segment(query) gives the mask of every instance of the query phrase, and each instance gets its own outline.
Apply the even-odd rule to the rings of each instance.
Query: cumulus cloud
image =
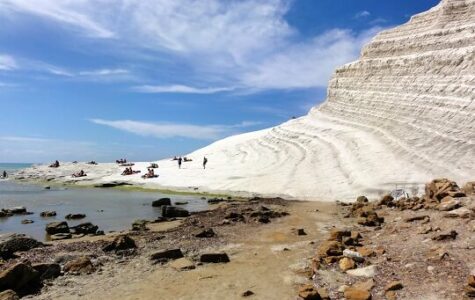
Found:
[[[0,3],[0,13],[31,15],[57,23],[68,29],[73,28],[78,29],[90,38],[100,38],[113,51],[122,51],[118,55],[136,65],[148,68],[151,60],[159,68],[164,60],[176,62],[186,69],[178,85],[172,81],[159,82],[151,75],[131,90],[149,93],[185,93],[208,94],[238,90],[257,91],[264,89],[279,89],[312,88],[326,86],[329,77],[335,67],[355,59],[358,55],[362,44],[380,28],[376,27],[363,33],[356,33],[343,29],[335,29],[313,37],[304,37],[284,19],[292,4],[292,0],[251,0],[231,1],[209,0],[86,0],[77,1],[63,0],[5,0]],[[68,72],[74,75],[93,75],[100,76],[113,74],[102,69],[103,72],[84,71],[78,73]],[[191,76],[201,79],[199,86],[189,84]],[[360,18],[371,16],[368,11],[361,11],[356,15]],[[144,61],[139,53],[147,53]],[[101,49],[90,49],[92,53]]]
[[[163,138],[167,138],[180,137],[201,140],[215,140],[231,134],[238,133],[238,129],[254,126],[260,124],[259,122],[254,122],[246,121],[239,124],[229,125],[199,125],[175,123],[156,123],[128,120],[115,120],[91,119],[90,121],[96,124],[103,125],[142,136],[149,136],[162,139]]]

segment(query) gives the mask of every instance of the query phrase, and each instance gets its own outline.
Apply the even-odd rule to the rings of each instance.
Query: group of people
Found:
[[[175,155],[175,158],[172,160],[177,160],[178,162],[178,167],[181,169],[182,162],[189,162],[193,160],[186,157],[183,158],[183,159],[180,157],[177,158]],[[205,156],[203,159],[203,169],[206,169],[206,165],[208,161],[208,160]]]
[[[122,175],[130,175],[139,173],[142,171],[136,171],[132,170],[132,167],[127,167],[122,173]]]
[[[117,160],[116,161],[117,164],[122,164],[127,163],[127,159],[119,159]]]
[[[48,166],[54,168],[58,168],[60,165],[59,161],[57,159],[55,162]]]
[[[72,174],[72,177],[83,177],[88,175],[83,171],[85,170],[82,170],[76,173]]]
[[[159,176],[157,175],[155,175],[154,170],[153,168],[148,168],[148,170],[147,174],[145,174],[141,177],[145,179],[148,178],[154,178]]]

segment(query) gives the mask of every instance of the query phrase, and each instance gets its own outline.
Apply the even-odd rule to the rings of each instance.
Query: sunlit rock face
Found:
[[[302,199],[323,200],[349,200],[362,193],[374,197],[395,187],[416,191],[417,186],[435,177],[447,177],[462,182],[475,179],[475,0],[444,0],[437,6],[426,12],[413,16],[408,23],[380,33],[363,49],[360,60],[338,68],[330,82],[326,102],[310,111],[308,115],[266,130],[227,138],[195,152],[194,156],[207,155],[217,168],[210,171],[203,185],[213,189],[242,191],[291,196]]]

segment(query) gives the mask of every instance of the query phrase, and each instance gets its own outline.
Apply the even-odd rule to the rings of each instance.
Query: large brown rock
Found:
[[[186,210],[182,208],[173,206],[163,205],[165,206],[161,206],[161,209],[162,217],[168,218],[181,217],[185,217],[189,216],[189,212]]]
[[[344,247],[341,242],[335,241],[324,241],[320,246],[317,251],[317,255],[322,258],[326,257],[327,256],[341,256],[343,253]]]
[[[440,202],[444,198],[447,196],[451,196],[455,198],[460,197],[464,197],[465,193],[460,189],[456,182],[450,180],[445,178],[435,179],[430,183],[426,184],[425,191],[425,195],[427,199],[432,199],[436,200]]]
[[[341,259],[340,258],[339,265],[340,270],[344,272],[351,269],[354,269],[356,266],[355,262],[350,258],[346,257],[345,257]]]
[[[32,238],[23,234],[2,234],[0,237],[0,258],[8,259],[15,255],[13,254],[18,251],[27,251],[34,248],[43,246],[43,244]]]
[[[91,261],[88,257],[83,256],[72,260],[68,262],[64,265],[64,271],[69,273],[84,274],[89,274],[94,272],[95,271],[95,267],[93,265]]]
[[[103,251],[107,252],[112,251],[120,251],[137,248],[137,246],[134,240],[128,236],[126,235],[122,235],[117,237],[111,242],[105,246],[103,247]]]
[[[350,300],[371,300],[371,294],[370,292],[366,290],[353,287],[350,287],[345,290],[344,295],[345,299]]]
[[[48,234],[66,233],[70,233],[70,229],[69,228],[68,223],[63,221],[64,222],[52,222],[47,224],[45,229]]]
[[[26,294],[36,288],[40,285],[40,279],[39,272],[32,268],[29,264],[23,263],[17,263],[0,273],[0,291],[6,290],[10,289],[21,295]]]
[[[59,264],[53,263],[40,263],[38,264],[34,264],[32,265],[33,269],[34,269],[39,272],[40,278],[42,280],[55,278],[61,275],[61,269]]]

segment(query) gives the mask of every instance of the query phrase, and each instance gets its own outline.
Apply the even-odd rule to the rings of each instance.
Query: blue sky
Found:
[[[387,1],[365,0],[152,0],[0,0],[0,162],[46,162],[54,159],[110,161],[124,156],[132,160],[150,160],[187,153],[225,136],[274,126],[294,116],[304,115],[310,108],[325,99],[326,85],[335,67],[357,59],[362,45],[379,31],[406,22],[411,15],[428,9],[437,4],[436,0],[401,0]]]

